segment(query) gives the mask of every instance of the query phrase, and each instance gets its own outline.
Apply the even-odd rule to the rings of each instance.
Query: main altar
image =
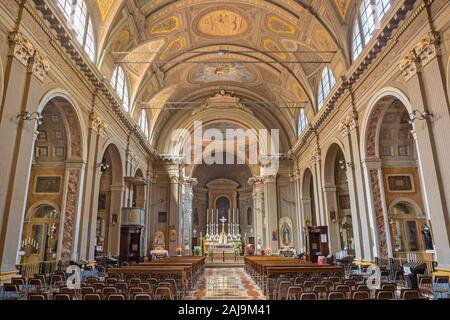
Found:
[[[237,261],[239,256],[241,243],[241,236],[239,232],[239,225],[236,221],[236,217],[238,213],[233,213],[231,220],[235,223],[228,223],[228,228],[224,227],[227,220],[224,216],[219,220],[218,217],[218,211],[217,211],[215,220],[212,213],[212,222],[207,224],[206,239],[204,243],[204,251],[207,255],[210,262],[222,262]],[[219,226],[218,221],[221,222],[221,231],[219,234]],[[208,217],[210,214],[208,211]]]

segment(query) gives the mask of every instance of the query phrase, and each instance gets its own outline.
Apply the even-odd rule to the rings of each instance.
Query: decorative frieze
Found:
[[[108,125],[104,120],[102,120],[98,114],[94,112],[93,111],[90,115],[90,128],[100,136],[103,138],[105,137],[107,133]]]
[[[419,58],[417,55],[415,50],[413,49],[405,56],[402,59],[399,66],[406,80],[407,81],[411,79],[414,76],[420,71],[420,65]]]
[[[358,115],[356,111],[353,111],[350,113],[340,122],[339,127],[339,132],[340,130],[342,136],[344,137],[350,134],[351,131],[357,128],[358,128]]]

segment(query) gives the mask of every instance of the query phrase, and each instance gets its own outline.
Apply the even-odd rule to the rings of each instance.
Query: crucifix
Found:
[[[228,220],[223,216],[220,220],[222,223],[222,232],[220,233],[224,233],[225,230],[224,229],[225,222]]]

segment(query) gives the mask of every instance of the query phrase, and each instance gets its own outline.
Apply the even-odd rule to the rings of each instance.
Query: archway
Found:
[[[79,119],[72,103],[64,97],[55,94],[50,96],[42,109],[42,123],[38,124],[37,130],[38,134],[34,149],[25,212],[29,213],[23,224],[22,240],[19,249],[22,263],[33,262],[45,262],[45,266],[52,270],[60,259],[64,265],[68,264],[76,251],[76,238],[79,231],[78,219],[79,215],[79,200],[83,167],[82,163],[83,155],[83,139]],[[39,249],[31,250],[30,243],[32,239]],[[39,237],[35,234],[42,234],[46,237]]]
[[[304,214],[304,220],[305,226],[317,226],[317,219],[316,214],[317,210],[316,210],[314,186],[314,181],[312,173],[310,169],[306,169],[303,175],[302,184],[302,210]]]
[[[369,180],[368,184],[371,189],[371,207],[373,214],[374,226],[378,249],[378,257],[382,259],[393,257],[405,258],[412,253],[416,255],[421,259],[427,259],[425,251],[425,238],[420,235],[426,226],[426,217],[421,213],[425,212],[416,145],[412,132],[413,128],[411,123],[408,109],[399,97],[395,95],[385,95],[377,101],[372,109],[365,128],[365,157],[369,162],[366,175]],[[416,218],[405,224],[403,220],[406,216]],[[410,242],[410,246],[405,244]]]
[[[120,230],[120,218],[122,207],[123,175],[122,164],[120,154],[117,148],[114,144],[110,144],[105,151],[100,166],[101,174],[99,188],[96,227],[96,241],[95,256],[116,256],[119,252]]]
[[[329,227],[331,246],[334,252],[340,251],[345,252],[345,256],[348,255],[355,256],[355,250],[353,232],[352,212],[347,172],[348,168],[347,161],[341,147],[335,143],[329,147],[324,164],[324,193],[328,211]]]

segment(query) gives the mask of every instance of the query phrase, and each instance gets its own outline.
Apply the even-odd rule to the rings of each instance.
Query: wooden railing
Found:
[[[17,268],[19,273],[22,277],[27,278],[27,279],[32,277],[36,274],[43,274],[47,276],[57,271],[61,271],[61,262],[55,261],[42,261],[44,262],[29,263],[25,263],[17,265],[16,268]]]

